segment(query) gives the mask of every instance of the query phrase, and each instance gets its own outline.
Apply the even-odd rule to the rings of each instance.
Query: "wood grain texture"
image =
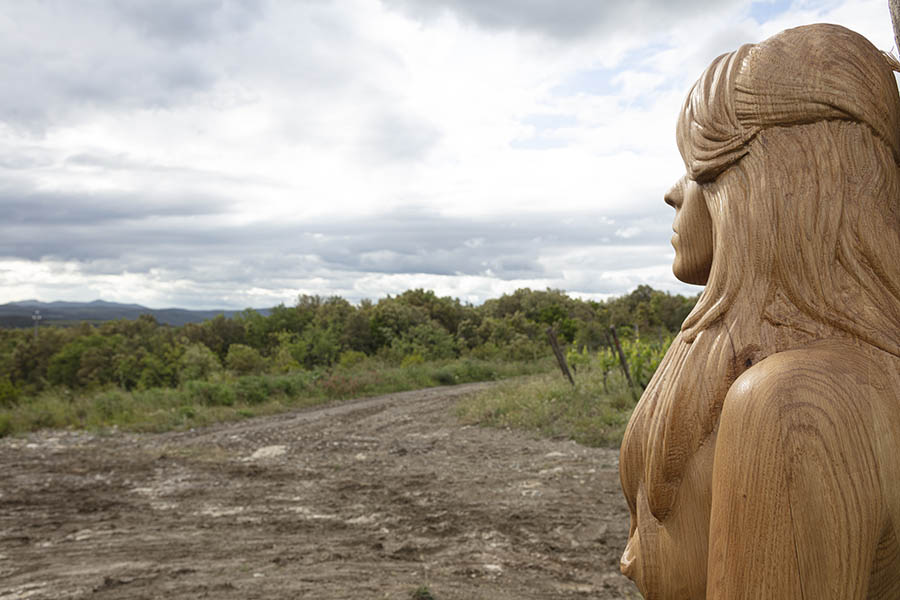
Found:
[[[888,61],[867,40],[841,26],[815,25],[790,30],[717,58],[688,93],[676,134],[688,173],[664,197],[676,209],[673,270],[680,279],[706,287],[634,411],[620,451],[620,476],[631,513],[631,534],[620,564],[649,600],[792,598],[885,600],[900,598],[900,255],[900,99]]]

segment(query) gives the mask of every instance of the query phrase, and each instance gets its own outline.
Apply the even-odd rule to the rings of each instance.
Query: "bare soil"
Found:
[[[619,489],[616,450],[585,448],[572,442],[539,439],[524,433],[460,425],[452,410],[458,397],[490,384],[475,384],[395,394],[190,431],[159,434],[48,432],[0,440],[0,600],[97,598],[336,599],[409,598],[424,585],[435,600],[468,599],[640,598],[634,587],[618,573],[618,561],[628,532],[628,513]]]

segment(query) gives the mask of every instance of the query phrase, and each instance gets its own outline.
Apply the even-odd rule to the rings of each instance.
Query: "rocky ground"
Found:
[[[344,599],[409,598],[424,585],[435,600],[468,599],[640,598],[634,587],[618,573],[618,561],[628,533],[628,513],[619,488],[616,450],[586,448],[569,441],[540,440],[528,434],[459,425],[453,410],[457,398],[488,383],[402,393],[192,431],[154,435],[49,432],[0,440],[0,600],[88,598]]]

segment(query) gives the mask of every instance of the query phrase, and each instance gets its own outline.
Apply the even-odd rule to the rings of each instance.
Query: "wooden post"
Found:
[[[550,326],[547,330],[548,339],[555,355],[563,375],[567,377],[570,383],[574,386],[575,384],[574,380],[566,362],[565,358],[559,345],[555,329]]]
[[[900,0],[888,0],[895,40],[895,44],[900,54]]]
[[[626,360],[617,336],[616,330],[614,326],[610,326],[610,330],[615,347],[617,351],[622,368],[629,386],[634,394],[635,391],[634,385],[630,375]]]

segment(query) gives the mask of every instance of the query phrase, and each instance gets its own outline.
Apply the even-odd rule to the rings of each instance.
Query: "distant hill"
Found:
[[[67,325],[83,321],[95,323],[120,319],[135,319],[144,313],[154,316],[159,323],[178,326],[191,322],[198,323],[215,317],[221,314],[230,319],[240,311],[230,310],[192,310],[176,308],[152,309],[136,304],[125,304],[97,300],[90,302],[71,302],[57,301],[48,303],[35,300],[24,300],[0,305],[0,327],[11,328],[32,327],[33,321],[32,316],[36,310],[40,310],[41,324]],[[257,309],[262,315],[268,315],[270,311],[266,309]]]

